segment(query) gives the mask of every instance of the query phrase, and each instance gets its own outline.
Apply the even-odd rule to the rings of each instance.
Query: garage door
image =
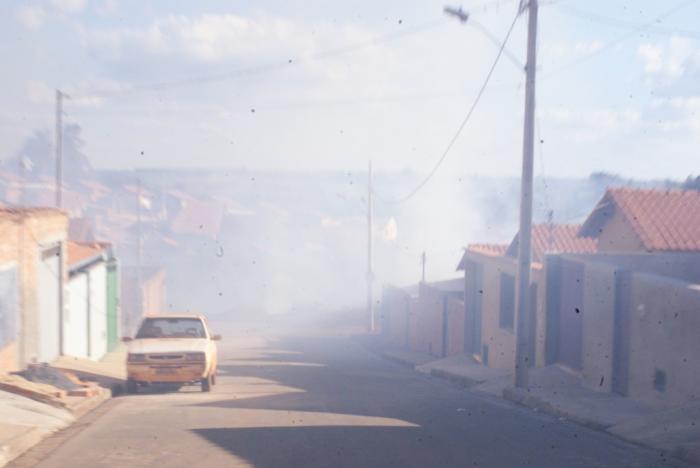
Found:
[[[38,272],[39,340],[37,360],[41,362],[51,362],[59,356],[60,348],[60,296],[59,291],[61,266],[59,246],[42,251]]]
[[[15,267],[0,270],[0,349],[17,340],[18,313],[17,282],[17,272]]]

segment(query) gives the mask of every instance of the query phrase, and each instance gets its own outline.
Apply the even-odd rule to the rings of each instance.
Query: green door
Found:
[[[106,295],[107,305],[106,309],[107,313],[107,348],[109,352],[114,349],[118,342],[118,309],[119,295],[117,267],[116,262],[109,262],[107,269],[107,293]]]

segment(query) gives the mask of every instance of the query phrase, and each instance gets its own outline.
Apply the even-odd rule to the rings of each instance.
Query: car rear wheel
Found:
[[[136,381],[129,379],[126,383],[126,392],[129,394],[134,394],[138,393],[138,385]]]
[[[210,392],[212,383],[212,377],[213,376],[209,375],[208,376],[202,379],[201,382],[201,391],[204,392]]]

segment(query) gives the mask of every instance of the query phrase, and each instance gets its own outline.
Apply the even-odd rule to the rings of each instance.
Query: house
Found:
[[[615,188],[608,190],[581,227],[578,234],[595,237],[599,248],[597,253],[582,255],[553,255],[547,259],[547,338],[545,346],[545,363],[563,366],[576,373],[591,387],[604,392],[613,392],[649,402],[673,405],[697,398],[700,385],[700,341],[696,338],[700,324],[700,193],[693,191]]]
[[[33,362],[51,362],[62,353],[63,341],[61,322],[63,317],[63,291],[66,275],[65,256],[65,245],[68,227],[68,216],[60,210],[49,208],[1,208],[0,213],[0,372],[8,372],[20,369]]]
[[[226,211],[226,205],[222,202],[215,200],[201,200],[177,191],[169,191],[166,201],[168,223],[171,231],[174,235],[187,236],[205,236],[214,239],[218,238]]]
[[[700,250],[700,190],[674,190],[613,188],[608,189],[582,226],[579,235],[597,238],[600,252],[684,252]]]
[[[64,345],[63,353],[70,356],[81,357],[97,360],[117,345],[119,330],[119,304],[117,263],[110,244],[105,243],[68,241],[67,245],[69,274],[66,290],[66,298],[67,306],[64,313],[63,327]]]
[[[169,309],[166,305],[165,292],[165,269],[153,267],[123,267],[121,276],[122,292],[121,312],[122,316],[121,327],[125,335],[132,335],[145,315],[159,313]]]
[[[515,281],[517,268],[518,240],[517,234],[510,244],[474,244],[467,247],[457,269],[465,272],[464,283],[464,353],[472,355],[484,364],[494,368],[513,369],[515,356],[515,302],[516,294]],[[590,253],[597,250],[596,239],[578,236],[580,225],[537,224],[532,227],[531,311],[530,330],[531,355],[529,359],[532,365],[542,365],[544,361],[544,352],[546,332],[545,307],[545,258],[548,254],[561,253]]]

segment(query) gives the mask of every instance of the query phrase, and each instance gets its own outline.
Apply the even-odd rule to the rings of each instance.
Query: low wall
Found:
[[[630,289],[629,339],[628,396],[674,404],[700,399],[700,285],[642,273],[632,274]]]

